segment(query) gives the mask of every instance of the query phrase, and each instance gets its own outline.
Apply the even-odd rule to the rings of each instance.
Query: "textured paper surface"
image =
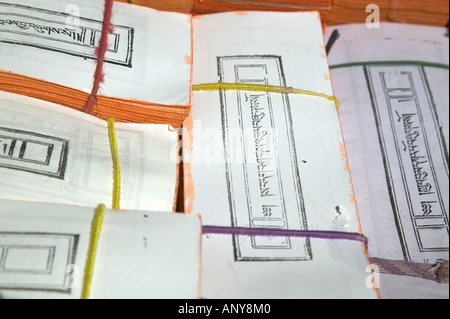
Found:
[[[369,256],[397,260],[434,264],[440,259],[449,260],[448,216],[449,198],[448,160],[449,124],[448,66],[449,62],[448,39],[445,28],[382,23],[380,29],[368,29],[363,25],[350,25],[331,27],[327,30],[326,39],[336,27],[341,35],[331,50],[329,57],[332,78],[336,96],[340,102],[340,117],[363,230],[369,239]],[[380,291],[383,298],[425,298],[448,297],[448,286],[425,280],[401,276],[381,276]]]
[[[201,214],[203,224],[208,225],[294,229],[358,231],[359,227],[336,108],[333,102],[318,97],[246,91],[194,91],[192,111],[184,137],[187,168],[186,206],[188,213]],[[208,235],[203,239],[202,280],[202,296],[206,298],[367,298],[377,297],[375,291],[365,285],[367,261],[362,243],[301,238]],[[289,86],[326,94],[332,94],[318,13],[248,13],[241,14],[232,13],[203,16],[194,19],[194,63],[193,84],[224,82]]]
[[[91,92],[96,62],[95,50],[98,44],[102,30],[104,0],[89,1],[84,0],[70,1],[41,1],[31,0],[24,3],[8,0],[0,3],[0,69],[43,80],[86,92]],[[104,68],[105,80],[99,93],[108,96],[167,104],[186,105],[189,101],[190,60],[190,17],[179,13],[162,12],[147,8],[115,3],[113,7],[112,20],[113,30],[108,39],[108,50],[106,54]]]
[[[95,299],[125,298],[136,299],[161,298],[184,299],[199,298],[199,277],[201,224],[198,217],[160,212],[116,211],[106,210],[98,245],[90,298]],[[81,297],[81,292],[90,236],[91,225],[95,209],[77,206],[5,201],[1,200],[0,205],[0,216],[2,221],[0,225],[0,297],[5,299],[14,298],[55,298],[60,299]]]
[[[113,166],[106,122],[89,115],[50,103],[9,93],[0,92],[0,194],[0,198],[5,199],[72,204],[93,207],[103,202],[107,207],[111,207],[113,189]],[[137,124],[116,123],[116,132],[121,173],[121,208],[145,210],[172,211],[176,195],[177,167],[175,159],[172,155],[177,146],[177,134],[167,125]]]

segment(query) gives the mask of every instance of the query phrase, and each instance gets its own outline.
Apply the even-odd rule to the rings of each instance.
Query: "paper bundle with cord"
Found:
[[[149,123],[166,123],[178,128],[189,112],[190,101],[191,53],[191,14],[161,11],[112,1],[30,1],[25,5],[12,0],[1,3],[2,16],[0,22],[1,33],[0,38],[0,89],[45,100],[95,115],[103,119],[111,115],[119,122]],[[285,10],[306,11],[323,9],[325,13],[330,7],[328,1],[288,4],[282,1],[275,6],[270,1],[265,5],[250,3],[248,7],[240,5],[241,10]],[[211,6],[222,11],[237,10],[237,6],[224,3],[222,8],[213,3],[195,3],[192,12],[199,14],[213,12]],[[149,6],[188,13],[192,10],[179,9],[193,5],[184,3],[175,7],[153,4]]]
[[[171,212],[175,210],[178,184],[178,164],[176,156],[178,134],[167,125],[161,124],[149,124],[115,123],[114,130],[117,157],[113,155],[111,149],[112,145],[107,122],[85,113],[44,101],[11,93],[0,92],[0,164],[1,178],[0,185],[1,199],[56,203],[94,207],[99,203],[105,203],[108,208],[112,208],[114,174],[114,156],[120,162],[121,190],[121,201],[120,208],[127,209]]]
[[[202,223],[211,229],[202,242],[202,296],[209,298],[377,298],[377,290],[365,281],[371,273],[364,242],[356,239],[363,237],[359,222],[335,100],[333,96],[319,15],[315,13],[275,13],[247,12],[243,14],[229,13],[200,16],[193,20],[194,47],[192,108],[190,116],[185,120],[183,134],[185,213],[202,215]]]
[[[377,271],[381,298],[432,298],[447,299],[449,295],[448,279],[449,237],[448,213],[449,209],[448,151],[449,147],[449,41],[446,28],[440,27],[382,22],[379,29],[370,29],[364,24],[351,24],[329,27],[326,33],[327,39],[335,29],[341,35],[329,54],[330,69],[336,96],[340,102],[340,116],[356,198],[360,213],[362,229],[369,239],[368,254]]]
[[[48,1],[28,1],[26,5],[11,0],[0,4],[2,14],[0,18],[0,89],[6,91],[41,99],[95,115],[103,119],[111,115],[119,122],[150,123],[163,123],[179,127],[189,110],[190,64],[190,15],[159,11],[106,1]]]
[[[5,129],[0,171],[12,177],[1,181],[2,196],[14,200],[63,203],[94,208],[100,202],[110,203],[112,198],[113,167],[106,123],[101,120],[111,116],[116,120],[117,137],[121,174],[121,209],[173,212],[177,183],[182,182],[185,193],[184,212],[202,216],[203,231],[200,298],[219,298],[377,298],[377,290],[365,281],[371,272],[357,213],[336,106],[331,86],[319,12],[236,12],[194,16],[163,12],[100,1],[90,2],[79,0],[79,28],[52,25],[72,16],[61,12],[69,2],[59,2],[57,11],[54,2],[30,2],[26,7],[12,2],[1,4],[8,8],[10,18],[2,20],[1,47],[2,88],[11,92],[2,94],[2,125]],[[183,175],[177,175],[177,161],[170,156],[178,155],[177,132],[169,129],[168,124],[178,128],[183,121]],[[231,88],[198,89],[198,84],[231,84]],[[268,86],[285,88],[281,91],[259,90]],[[214,227],[226,227],[225,235],[218,235]],[[62,105],[77,109],[52,110]],[[276,232],[254,234],[254,230],[264,231],[268,229]],[[94,50],[98,43],[106,57]],[[104,21],[112,17],[112,29]],[[102,46],[106,35],[108,47]],[[37,82],[45,86],[36,89]]]
[[[2,222],[0,226],[0,298],[5,299],[68,299],[194,299],[200,296],[199,283],[201,224],[198,217],[163,212],[121,211],[106,210],[97,235],[96,252],[89,250],[92,235],[90,231],[94,227],[95,209],[81,206],[34,203],[0,200],[0,215]],[[87,261],[93,259],[92,265]]]

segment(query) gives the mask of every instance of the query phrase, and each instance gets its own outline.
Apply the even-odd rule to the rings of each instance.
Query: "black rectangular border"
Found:
[[[398,205],[396,200],[395,191],[391,175],[391,170],[389,161],[386,156],[386,148],[384,140],[378,106],[373,88],[372,79],[370,75],[370,67],[398,67],[402,66],[415,67],[419,70],[423,83],[424,89],[427,93],[428,99],[434,119],[436,130],[441,139],[439,144],[441,147],[440,151],[446,164],[447,173],[448,175],[448,153],[445,146],[442,130],[436,125],[438,116],[429,85],[426,78],[426,73],[423,66],[409,63],[400,63],[396,64],[379,62],[373,65],[369,64],[355,65],[351,65],[348,67],[363,67],[364,75],[366,79],[366,83],[372,106],[373,113],[377,131],[378,139],[382,155],[385,174],[391,205],[394,215],[394,219],[399,238],[400,244],[403,254],[404,259],[411,262],[411,257],[409,251],[408,246],[402,225],[402,221],[398,211]],[[419,250],[421,250],[421,245],[420,238],[415,234]],[[440,249],[432,250],[428,249],[422,252],[432,251],[448,251],[448,249]],[[412,221],[414,230],[416,228],[413,220]],[[448,220],[446,220],[447,224],[447,231],[449,230],[448,225]],[[413,215],[410,210],[410,215]],[[445,213],[443,218],[446,218]]]
[[[78,247],[80,236],[79,234],[56,233],[34,232],[1,232],[0,230],[0,235],[33,236],[49,236],[64,237],[69,238],[70,243],[68,252],[67,257],[66,267],[71,264],[75,264],[76,256],[78,252]],[[44,285],[40,286],[36,285],[28,286],[28,287],[22,284],[15,286],[3,286],[0,282],[0,289],[17,290],[28,290],[37,291],[52,292],[65,293],[69,294],[72,292],[72,288],[66,286],[64,277],[64,282],[59,286]]]
[[[294,172],[294,177],[295,183],[294,187],[297,191],[298,197],[297,205],[300,219],[303,229],[308,230],[307,223],[306,214],[303,195],[297,161],[297,154],[295,146],[294,135],[292,127],[292,116],[290,112],[290,106],[287,94],[283,94],[283,99],[286,106],[287,118],[287,128],[290,139],[291,152],[290,153],[291,161]],[[305,238],[305,253],[306,257],[288,257],[284,258],[274,257],[241,257],[239,253],[239,245],[237,236],[233,236],[233,241],[234,261],[308,261],[313,259],[311,244],[308,237]],[[286,86],[286,82],[284,74],[281,56],[273,55],[238,55],[234,56],[217,56],[217,70],[220,82],[224,82],[224,75],[222,61],[226,59],[276,59],[279,66],[279,75],[282,86]],[[226,180],[228,191],[228,198],[230,210],[231,223],[233,227],[237,227],[234,217],[236,209],[234,202],[234,196],[232,188],[232,180],[230,164],[226,161],[225,165],[226,173]],[[222,121],[222,135],[224,143],[224,153],[226,159],[229,153],[227,147],[227,127],[226,100],[224,90],[220,90],[221,115]]]
[[[104,61],[112,64],[119,65],[127,67],[132,68],[133,49],[134,43],[134,28],[121,25],[113,25],[114,28],[121,28],[126,29],[128,34],[127,41],[127,55],[125,61],[108,58],[105,57]],[[16,45],[32,47],[36,48],[65,54],[88,59],[97,60],[97,58],[94,53],[90,55],[78,53],[72,51],[54,47],[50,47],[42,46],[35,44],[17,41],[7,40],[1,40],[0,38],[0,43],[4,43]],[[0,2],[0,6],[7,6],[20,8],[22,9],[65,17],[66,18],[70,16],[69,14],[37,8],[22,5],[6,3]],[[92,23],[97,23],[102,27],[102,21],[82,17],[78,17],[80,21],[88,21]],[[114,44],[114,50],[117,50],[117,35],[116,40]],[[40,20],[44,20],[39,18],[38,18]]]
[[[58,172],[54,173],[32,169],[14,165],[9,165],[0,163],[0,167],[33,173],[43,175],[60,179],[64,180],[67,164],[69,144],[69,141],[61,138],[26,131],[13,129],[2,127],[0,127],[0,132],[3,131],[21,134],[35,136],[40,138],[44,138],[50,140],[54,140],[62,143],[62,147],[61,152],[59,159],[59,165]],[[34,142],[31,138],[29,141]]]

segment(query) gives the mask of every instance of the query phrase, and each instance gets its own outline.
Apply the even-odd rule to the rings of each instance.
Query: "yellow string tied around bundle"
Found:
[[[278,86],[268,85],[255,84],[239,83],[208,83],[204,84],[197,84],[192,86],[192,91],[204,91],[227,90],[240,90],[249,91],[266,92],[286,94],[294,94],[312,96],[323,98],[328,100],[334,103],[336,107],[337,111],[339,111],[339,103],[336,97],[328,95],[307,90],[293,88],[291,87]]]
[[[113,161],[113,186],[112,209],[120,209],[121,180],[120,169],[119,155],[118,154],[117,140],[115,128],[115,120],[111,117],[107,117],[108,129],[108,133],[110,145],[112,161]]]

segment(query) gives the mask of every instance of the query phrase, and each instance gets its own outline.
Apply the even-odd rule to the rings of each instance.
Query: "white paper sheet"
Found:
[[[50,103],[0,91],[0,199],[7,199],[71,204],[94,207],[101,202],[111,208],[113,189],[113,166],[106,122],[90,115]],[[167,125],[136,124],[116,123],[116,130],[121,176],[121,208],[157,211],[173,211],[176,196],[177,174],[177,164],[172,156],[173,151],[177,149],[177,134]]]
[[[116,211],[106,210],[99,239],[94,269],[90,298],[95,299],[113,298],[126,299],[198,298],[199,294],[200,243],[201,233],[201,224],[198,217],[180,214],[160,212]],[[5,299],[58,298],[81,298],[83,279],[90,237],[91,225],[95,209],[77,206],[31,203],[0,200],[0,297]]]
[[[448,218],[449,200],[448,158],[449,126],[449,70],[449,44],[445,28],[382,23],[380,29],[369,29],[362,25],[329,26],[326,33],[326,40],[334,29],[339,29],[340,37],[330,51],[329,60],[335,93],[340,103],[340,117],[363,230],[369,239],[369,256],[397,260],[403,260],[434,264],[440,259],[449,260]],[[383,298],[448,298],[448,286],[425,280],[403,276],[381,276],[380,291]]]
[[[61,1],[39,0],[20,1],[16,0],[5,0],[0,5],[0,69],[25,75],[81,90],[87,93],[91,92],[96,63],[95,49],[98,45],[102,29],[104,0],[65,0]],[[105,81],[99,93],[103,95],[147,101],[155,103],[185,105],[189,102],[191,41],[190,43],[190,15],[157,11],[148,8],[133,6],[115,2],[113,9],[112,22],[114,29],[108,39],[109,45],[104,64]]]
[[[201,214],[204,225],[277,228],[282,229],[337,230],[358,233],[359,225],[348,172],[336,108],[333,102],[318,97],[246,91],[193,91],[192,131],[184,136],[186,161],[190,163],[186,177],[193,187],[187,189],[186,207],[189,213]],[[208,298],[376,298],[376,292],[365,284],[368,261],[361,242],[301,238],[206,235],[203,240],[202,275],[202,297]],[[248,12],[207,15],[194,18],[194,61],[193,84],[224,82],[288,86],[332,95],[319,16],[315,13],[258,13]]]

